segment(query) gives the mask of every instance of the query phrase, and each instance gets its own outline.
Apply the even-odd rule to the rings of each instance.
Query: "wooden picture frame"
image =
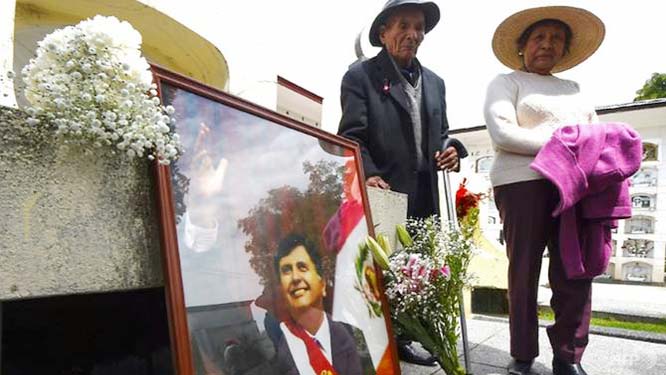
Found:
[[[185,148],[183,156],[170,166],[156,164],[155,171],[167,302],[174,364],[177,374],[255,373],[251,369],[287,373],[312,365],[318,374],[332,366],[340,373],[350,372],[359,362],[363,373],[400,374],[399,365],[380,270],[374,266],[371,256],[358,247],[367,234],[373,234],[359,148],[354,142],[301,123],[154,65],[152,69],[163,104],[176,107],[174,128]],[[324,351],[324,362],[311,344],[312,334]],[[329,328],[321,343],[319,335],[324,320]],[[356,349],[352,350],[342,342],[353,342]]]

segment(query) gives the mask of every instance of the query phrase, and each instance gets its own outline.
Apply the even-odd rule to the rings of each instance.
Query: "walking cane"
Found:
[[[464,305],[463,294],[461,289],[459,297],[460,321],[463,346],[463,351],[466,375],[472,375],[471,370],[471,366],[469,352],[469,347],[467,335],[467,330]],[[448,219],[457,231],[459,227],[457,219],[455,204],[454,195],[451,189],[448,171],[444,170],[443,173],[443,183],[446,200]]]

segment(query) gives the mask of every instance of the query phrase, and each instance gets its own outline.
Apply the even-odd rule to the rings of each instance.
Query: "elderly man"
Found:
[[[369,35],[371,44],[383,48],[374,58],[352,65],[342,80],[341,91],[342,117],[337,134],[359,142],[367,185],[402,192],[408,194],[408,217],[425,217],[439,213],[439,206],[437,170],[459,171],[459,159],[467,155],[464,146],[456,140],[448,137],[444,81],[434,73],[420,64],[416,57],[417,52],[425,34],[434,28],[440,17],[439,7],[433,2],[418,0],[389,0],[372,24]],[[409,345],[409,341],[398,340],[399,353],[402,359],[413,363],[434,364],[434,358],[419,356]]]
[[[275,259],[275,267],[283,298],[286,302],[289,317],[279,324],[283,334],[277,345],[277,371],[281,374],[365,374],[375,372],[368,358],[361,358],[358,351],[368,351],[364,348],[357,349],[353,328],[345,323],[333,321],[324,311],[324,298],[326,294],[326,285],[321,269],[320,258],[314,245],[298,234],[290,234],[280,241]],[[368,365],[364,371],[364,364]],[[366,346],[362,341],[361,346]]]

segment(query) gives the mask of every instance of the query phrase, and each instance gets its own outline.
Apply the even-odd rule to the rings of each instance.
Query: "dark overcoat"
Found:
[[[365,177],[379,176],[390,184],[392,190],[413,195],[417,190],[418,173],[414,129],[408,110],[408,99],[400,83],[400,78],[387,52],[384,48],[378,55],[371,59],[353,64],[343,78],[341,88],[342,117],[337,133],[357,142],[360,146]],[[422,92],[423,154],[427,161],[431,177],[432,205],[439,214],[439,203],[436,167],[434,153],[450,146],[456,147],[460,158],[468,154],[460,142],[448,137],[444,80],[428,69],[421,66]]]
[[[357,328],[345,323],[332,320],[330,315],[328,315],[329,329],[331,341],[331,349],[332,365],[338,374],[359,375],[371,375],[375,374],[374,367],[369,357],[367,346],[362,333]],[[283,375],[298,375],[299,373],[290,351],[285,336],[281,335],[277,344],[275,366],[276,364],[276,373]]]

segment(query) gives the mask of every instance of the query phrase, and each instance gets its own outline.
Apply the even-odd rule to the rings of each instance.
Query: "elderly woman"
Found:
[[[494,162],[490,172],[496,203],[502,219],[509,261],[509,287],[511,354],[513,359],[508,368],[508,374],[531,374],[532,363],[539,353],[538,345],[537,293],[539,276],[544,248],[548,246],[550,256],[549,279],[553,294],[551,305],[555,313],[555,323],[547,329],[554,355],[553,370],[554,375],[573,374],[586,374],[579,363],[587,343],[591,308],[591,279],[570,280],[565,276],[558,248],[558,218],[550,216],[559,199],[557,188],[541,175],[530,169],[530,164],[556,128],[564,125],[594,123],[597,119],[594,108],[585,101],[576,82],[555,77],[553,74],[573,67],[592,55],[602,42],[605,31],[602,21],[587,10],[570,7],[553,6],[528,9],[510,16],[497,27],[493,40],[493,50],[498,60],[515,71],[497,76],[488,87],[484,113],[487,126],[495,151]]]

